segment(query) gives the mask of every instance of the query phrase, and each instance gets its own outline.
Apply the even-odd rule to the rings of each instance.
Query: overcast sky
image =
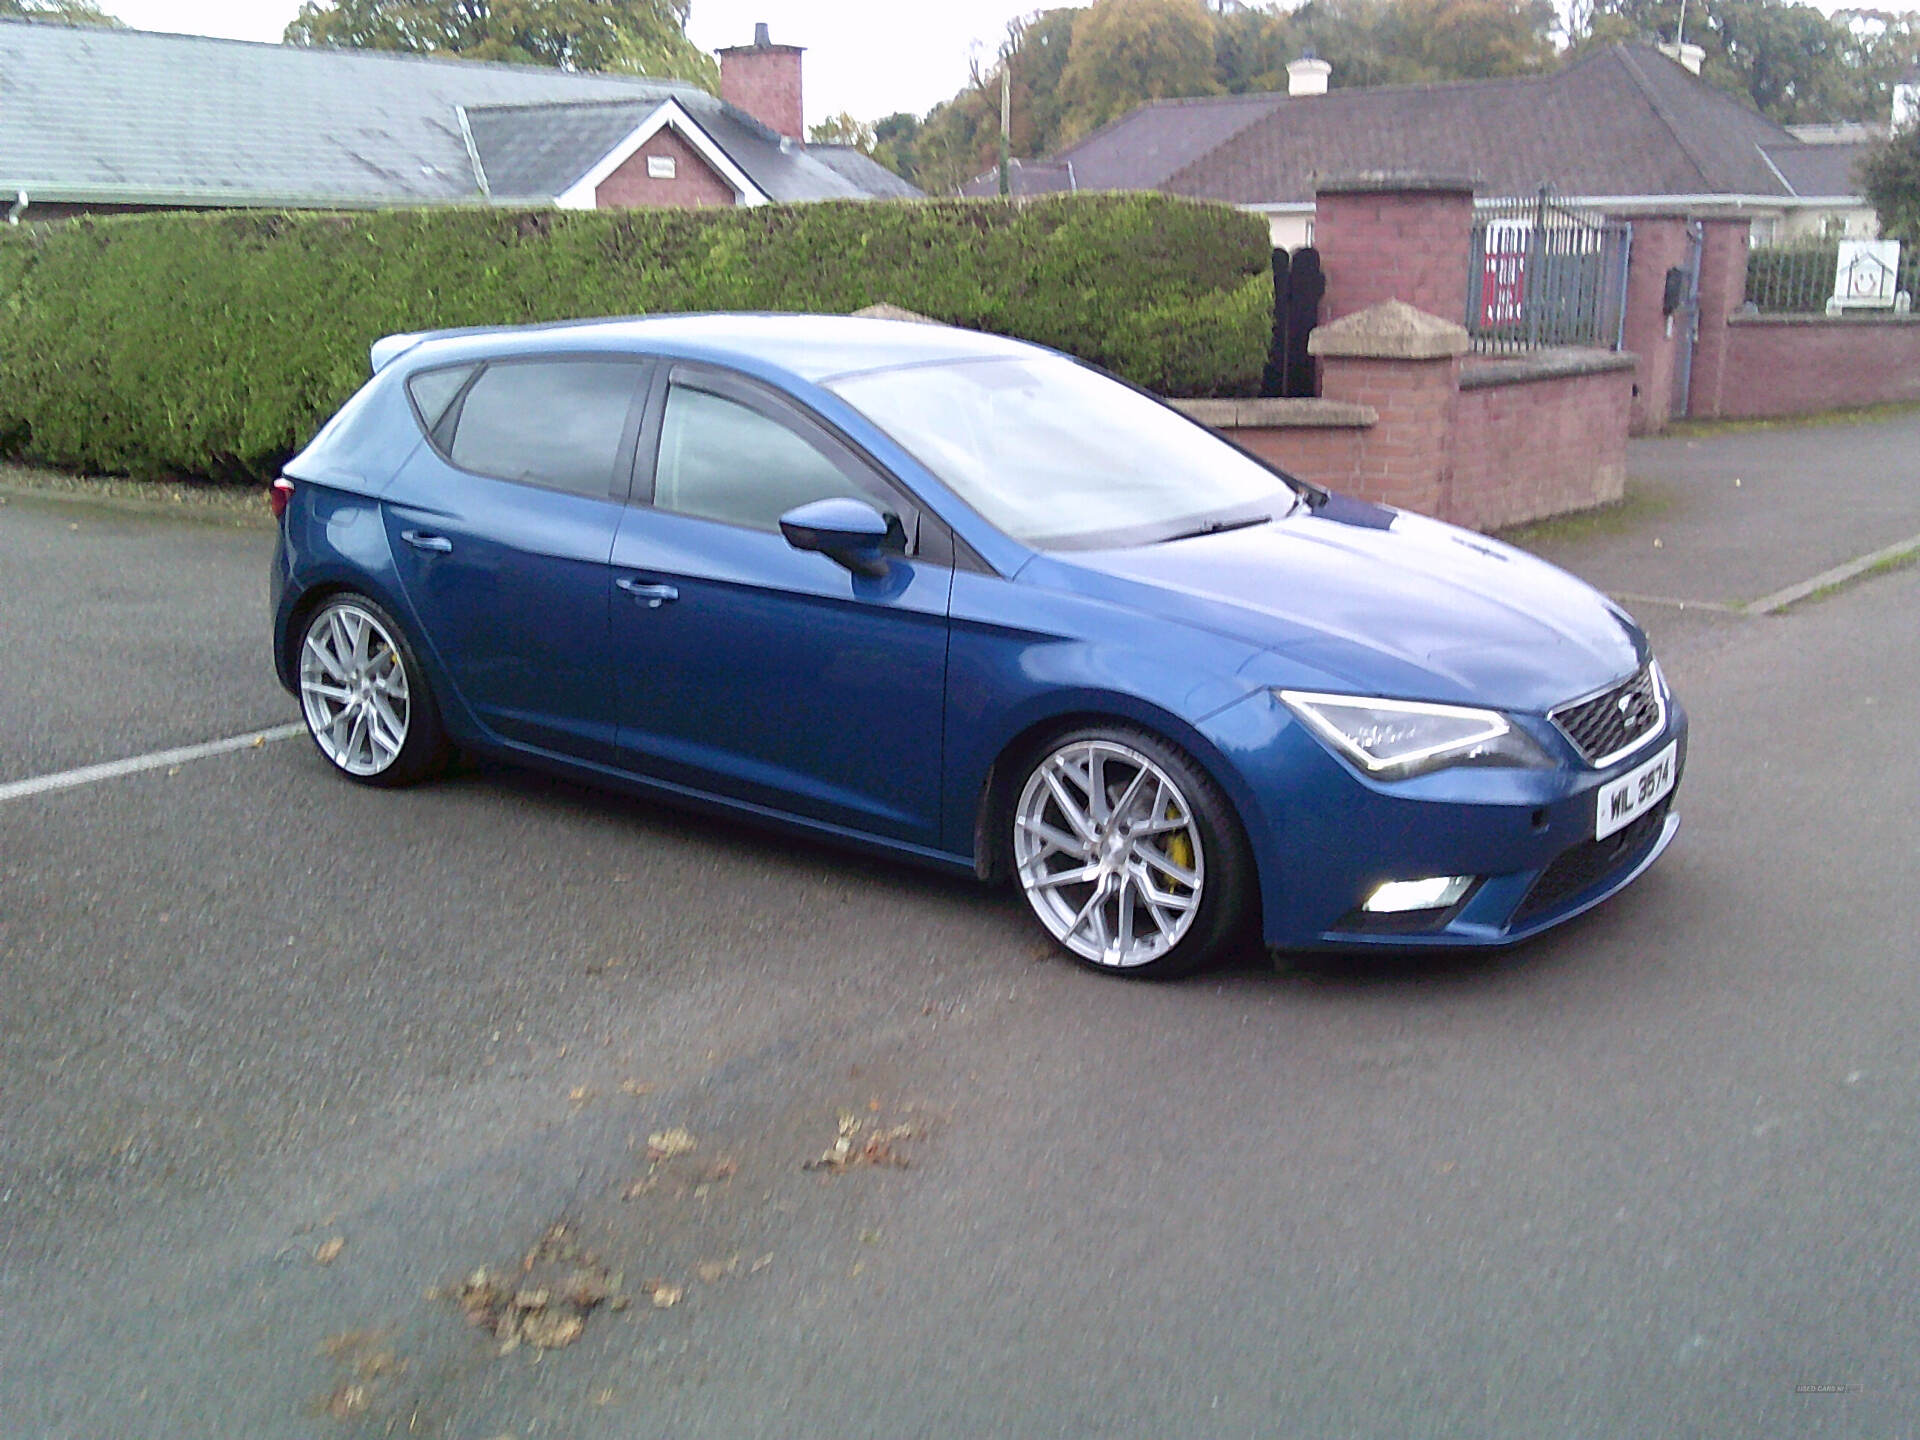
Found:
[[[751,41],[755,21],[768,22],[774,41],[807,46],[803,84],[810,123],[845,110],[866,121],[901,110],[920,114],[958,90],[968,77],[968,57],[975,44],[989,62],[1012,16],[1074,0],[694,0],[687,33],[696,44],[708,49]],[[299,0],[98,0],[102,7],[138,29],[178,31],[276,42],[299,7]]]

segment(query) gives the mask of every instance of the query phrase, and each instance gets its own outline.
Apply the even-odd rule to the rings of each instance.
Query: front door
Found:
[[[724,373],[681,366],[660,388],[649,433],[657,438],[650,486],[642,474],[614,543],[611,653],[619,679],[619,744],[623,765],[688,787],[908,843],[938,846],[950,563],[925,542],[935,525],[859,456],[783,398]],[[828,495],[863,497],[901,522],[885,577],[858,577],[824,555],[796,551],[778,531],[781,513]]]

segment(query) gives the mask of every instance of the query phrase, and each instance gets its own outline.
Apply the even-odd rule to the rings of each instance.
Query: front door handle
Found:
[[[623,578],[616,581],[618,588],[637,599],[646,601],[648,608],[658,609],[663,604],[677,601],[679,594],[677,588],[670,585],[644,582],[631,578]]]
[[[419,550],[438,553],[450,553],[453,548],[452,542],[446,537],[412,529],[402,531],[402,540]]]

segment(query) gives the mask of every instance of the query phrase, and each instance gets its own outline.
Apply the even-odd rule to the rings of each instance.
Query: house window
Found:
[[[647,160],[647,174],[650,179],[670,180],[676,178],[676,158],[669,156],[648,155]]]
[[[1749,241],[1750,245],[1759,246],[1771,245],[1775,243],[1778,235],[1779,219],[1775,217],[1756,217],[1751,221]]]

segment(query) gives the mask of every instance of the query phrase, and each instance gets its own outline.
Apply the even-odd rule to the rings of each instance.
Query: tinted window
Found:
[[[567,361],[492,364],[475,382],[462,403],[450,452],[455,464],[483,474],[586,495],[608,495],[640,372],[636,365],[614,361]]]
[[[662,430],[653,504],[660,509],[755,529],[777,531],[780,515],[807,502],[830,497],[850,497],[874,501],[878,498],[853,480],[835,459],[778,422],[736,402],[706,392],[676,385],[670,390]]]
[[[461,389],[477,367],[472,365],[419,372],[408,379],[408,388],[424,425],[430,433],[437,427]]]

